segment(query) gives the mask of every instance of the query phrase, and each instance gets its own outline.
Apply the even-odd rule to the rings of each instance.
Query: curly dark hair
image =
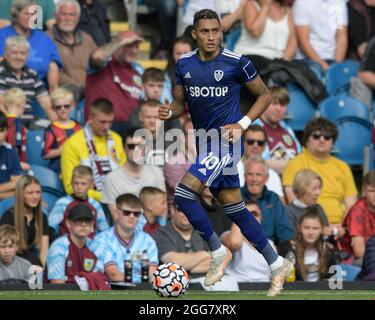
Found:
[[[309,138],[314,132],[319,131],[331,135],[333,139],[334,144],[338,136],[338,131],[336,125],[332,122],[323,117],[319,117],[314,119],[313,119],[308,122],[303,133],[303,144],[306,148],[306,144]]]
[[[195,29],[200,20],[209,19],[216,19],[219,23],[220,25],[220,19],[217,13],[214,11],[210,9],[202,9],[194,14],[194,19],[193,24]]]

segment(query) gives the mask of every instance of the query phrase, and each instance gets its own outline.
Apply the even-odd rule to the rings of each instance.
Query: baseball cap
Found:
[[[68,217],[67,215],[68,220],[75,221],[84,218],[93,220],[94,218],[91,208],[84,204],[80,203],[76,205],[68,212]]]
[[[117,36],[117,40],[123,39],[134,38],[134,41],[131,43],[136,42],[143,42],[144,40],[143,38],[139,36],[139,34],[133,31],[127,30],[129,31],[124,31],[118,34]]]

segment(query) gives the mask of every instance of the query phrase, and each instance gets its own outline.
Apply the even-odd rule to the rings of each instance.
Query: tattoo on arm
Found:
[[[268,93],[268,89],[267,87],[259,75],[255,78],[255,79],[247,84],[248,89],[249,89],[254,96],[257,97],[261,96],[263,94]]]
[[[246,85],[251,92],[257,99],[253,106],[251,106],[249,111],[247,114],[252,121],[254,121],[261,116],[270,104],[271,102],[271,96],[267,87],[259,75],[254,79],[254,80],[246,84]]]
[[[173,101],[171,105],[171,108],[173,113],[172,117],[173,119],[177,118],[183,113],[185,106],[185,90],[184,86],[178,85],[175,87]]]

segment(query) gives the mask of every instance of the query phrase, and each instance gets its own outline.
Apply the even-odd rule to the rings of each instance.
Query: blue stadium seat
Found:
[[[343,117],[356,117],[370,122],[370,112],[368,107],[360,101],[353,98],[349,96],[333,96],[326,99],[319,104],[320,115],[334,122],[338,120]]]
[[[43,159],[42,154],[43,149],[44,145],[44,131],[42,130],[34,130],[32,131],[27,131],[26,138],[26,150],[27,148],[26,160],[29,164],[43,166],[47,166],[49,162],[49,160]]]
[[[228,33],[224,38],[225,44],[227,49],[233,51],[238,40],[239,40],[241,33],[241,29],[239,29]]]
[[[336,123],[339,133],[338,138],[335,144],[336,156],[350,165],[362,165],[364,161],[364,153],[365,147],[371,145],[371,136],[372,130],[371,123],[367,121],[360,118],[354,117],[343,117],[338,119]]]
[[[77,104],[73,110],[71,115],[71,119],[75,120],[76,121],[82,125],[84,125],[85,122],[84,117],[84,106],[85,102],[86,101],[82,100],[81,101],[77,103]]]
[[[341,63],[331,65],[326,73],[326,88],[329,95],[335,95],[341,93],[339,92],[348,91],[349,87],[350,79],[353,77],[357,76],[359,68],[359,62],[352,60],[346,60]]]
[[[288,125],[295,131],[303,131],[308,121],[312,119],[317,111],[317,107],[315,105],[307,96],[302,89],[297,86],[293,85],[288,85],[288,91],[290,98],[290,102],[288,106],[288,114],[285,120]]]
[[[43,207],[43,213],[44,211],[47,215],[50,213],[58,199],[61,197],[59,195],[58,197],[55,193],[48,191],[44,191],[44,189],[42,193]]]
[[[344,281],[354,281],[356,277],[361,270],[362,269],[356,266],[345,264],[341,264],[338,266],[340,266],[342,270],[341,274],[343,282]]]
[[[65,194],[63,188],[62,184],[57,174],[53,171],[47,168],[41,166],[35,165],[31,165],[30,168],[31,174],[36,177],[39,181],[43,189],[43,191],[48,191],[58,196],[62,196]]]
[[[0,219],[4,213],[9,209],[13,207],[15,202],[15,198],[16,197],[12,196],[5,199],[0,202]]]

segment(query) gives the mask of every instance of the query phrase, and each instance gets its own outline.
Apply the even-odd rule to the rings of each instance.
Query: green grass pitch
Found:
[[[193,290],[189,290],[186,294],[176,299],[179,300],[375,300],[375,291],[332,290],[328,291],[308,291],[286,290],[279,296],[272,298],[266,297],[266,291],[258,291],[222,292],[210,292]],[[128,290],[124,291],[109,291],[103,292],[61,291],[6,291],[0,292],[0,300],[169,300],[165,298],[160,298],[152,291],[137,291]],[[171,301],[177,298],[170,298]]]

